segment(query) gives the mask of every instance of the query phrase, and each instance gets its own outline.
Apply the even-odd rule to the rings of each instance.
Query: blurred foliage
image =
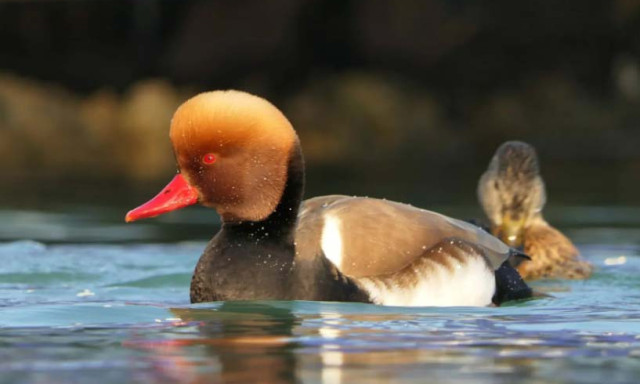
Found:
[[[640,203],[640,73],[640,1],[507,1],[436,0],[391,2],[300,0],[261,1],[100,1],[0,2],[0,45],[0,171],[14,190],[37,183],[69,181],[122,183],[152,191],[175,171],[167,133],[172,112],[185,98],[206,89],[237,88],[263,95],[282,108],[298,130],[310,170],[309,194],[334,192],[361,193],[405,199],[417,194],[428,200],[474,199],[475,183],[496,147],[504,140],[523,139],[538,147],[546,180],[553,196],[560,193],[566,201]],[[117,193],[125,196],[132,187],[124,187]]]
[[[143,181],[165,176],[174,163],[168,138],[167,126],[175,109],[187,95],[181,94],[166,82],[159,80],[147,80],[137,83],[122,95],[106,90],[101,90],[83,98],[56,86],[44,85],[9,75],[0,75],[0,170],[6,176],[20,180],[46,180],[82,178],[108,178],[123,177],[134,180]]]

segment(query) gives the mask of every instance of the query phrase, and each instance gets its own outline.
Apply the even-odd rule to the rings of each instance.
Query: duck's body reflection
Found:
[[[227,302],[214,309],[172,309],[172,312],[186,324],[194,324],[197,328],[197,335],[189,334],[184,335],[197,337],[181,339],[176,343],[169,343],[174,350],[169,351],[163,350],[158,368],[163,376],[183,382],[260,383],[291,383],[298,382],[296,375],[296,359],[294,353],[295,345],[292,340],[292,329],[300,322],[289,309],[261,303],[241,302]],[[206,356],[200,361],[187,360],[185,356]],[[204,349],[204,354],[194,353],[193,349]]]
[[[359,383],[372,383],[403,378],[415,380],[425,377],[443,378],[451,374],[451,366],[471,363],[477,370],[487,366],[500,368],[511,363],[496,357],[502,349],[529,348],[526,344],[516,346],[502,345],[502,340],[471,360],[464,351],[470,348],[474,355],[479,352],[476,342],[488,334],[493,334],[498,341],[505,331],[500,324],[459,313],[453,320],[449,315],[427,312],[422,314],[400,313],[365,304],[314,303],[296,302],[225,302],[206,308],[183,308],[171,310],[176,319],[172,326],[164,328],[155,335],[162,335],[154,340],[133,339],[125,344],[136,349],[143,349],[150,362],[149,377],[140,377],[140,382],[171,383],[291,383],[307,382],[328,384]],[[529,369],[529,360],[517,362],[518,372]],[[494,379],[488,372],[486,378],[477,382],[490,382]],[[464,371],[459,371],[458,376],[466,377]]]

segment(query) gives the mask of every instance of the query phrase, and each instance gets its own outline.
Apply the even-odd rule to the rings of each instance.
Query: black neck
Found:
[[[304,166],[300,149],[297,145],[289,160],[287,181],[281,199],[272,214],[262,221],[234,223],[223,223],[223,229],[212,241],[198,263],[191,285],[191,302],[222,300],[235,300],[258,299],[347,301],[370,302],[368,295],[351,279],[345,276],[325,258],[321,255],[307,255],[301,259],[296,259],[296,247],[294,243],[298,212],[302,200],[304,185]],[[234,276],[226,279],[211,278],[215,274]]]
[[[290,157],[288,167],[286,184],[280,200],[274,211],[265,219],[261,221],[249,221],[238,223],[224,223],[223,228],[227,231],[239,235],[249,235],[256,239],[264,239],[268,238],[293,244],[296,224],[299,208],[302,201],[304,190],[304,163],[300,146],[295,145]]]

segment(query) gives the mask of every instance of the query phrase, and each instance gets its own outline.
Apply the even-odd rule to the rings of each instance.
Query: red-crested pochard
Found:
[[[473,225],[432,212],[390,201],[337,195],[314,198],[302,204],[304,177],[303,157],[296,133],[287,118],[274,106],[262,98],[238,91],[214,91],[197,95],[180,106],[172,119],[170,133],[180,173],[153,199],[128,213],[127,222],[155,216],[196,203],[214,208],[222,218],[222,228],[208,244],[195,269],[191,285],[191,302],[268,299],[289,300],[351,301],[407,306],[483,306],[531,296],[531,291],[507,261],[513,251],[496,238]]]
[[[592,267],[588,262],[581,260],[579,252],[569,239],[546,222],[542,215],[542,209],[546,201],[545,186],[540,173],[536,151],[531,145],[518,141],[507,141],[500,146],[493,157],[486,172],[481,177],[478,186],[478,199],[490,222],[491,232],[511,247],[522,247],[525,253],[531,258],[514,263],[522,277],[526,279],[551,278],[570,278],[577,279],[589,277],[592,272]]]

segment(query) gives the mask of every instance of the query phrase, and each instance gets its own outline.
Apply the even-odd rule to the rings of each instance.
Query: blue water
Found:
[[[554,296],[498,308],[409,308],[351,304],[302,302],[235,302],[189,305],[188,290],[191,273],[205,242],[205,235],[195,234],[202,241],[153,243],[184,220],[179,216],[168,219],[174,227],[161,225],[125,226],[94,215],[61,217],[21,211],[0,211],[0,215],[11,219],[12,226],[0,227],[0,284],[0,383],[253,382],[358,383],[378,382],[509,383],[569,382],[596,383],[637,382],[640,377],[640,227],[631,210],[593,210],[566,208],[556,215],[588,260],[596,265],[596,274],[587,281],[548,281],[536,283],[535,287]],[[42,226],[55,226],[62,221],[66,232],[51,232]],[[26,238],[39,240],[13,240],[18,227]],[[147,243],[122,243],[138,236]],[[592,220],[576,226],[580,214]],[[204,222],[204,217],[188,217],[187,221]]]

